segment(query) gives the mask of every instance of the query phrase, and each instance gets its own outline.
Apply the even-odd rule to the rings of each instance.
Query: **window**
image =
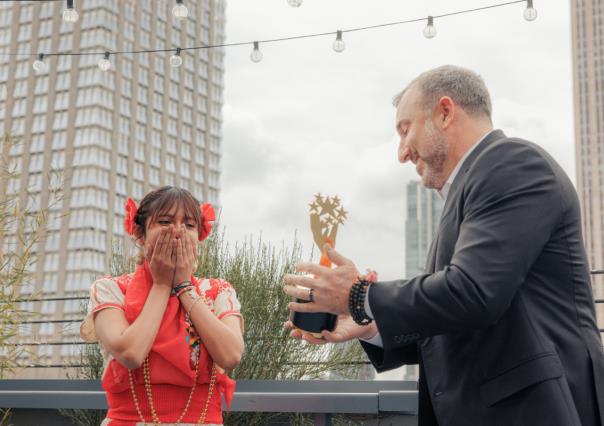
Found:
[[[53,169],[57,169],[57,170],[66,168],[65,167],[65,151],[57,151],[52,154],[51,167]]]
[[[45,271],[57,271],[58,269],[58,254],[56,253],[48,253],[43,257],[45,257],[45,261],[44,268]]]
[[[29,23],[25,25],[21,25],[19,29],[18,37],[18,41],[27,41],[31,40],[32,34],[32,27]]]
[[[58,232],[49,232],[46,237],[45,246],[45,250],[49,252],[52,251],[56,251],[59,249],[60,243],[60,233]]]
[[[30,155],[29,170],[30,173],[35,172],[41,172],[43,167],[43,156],[44,155],[41,153]]]

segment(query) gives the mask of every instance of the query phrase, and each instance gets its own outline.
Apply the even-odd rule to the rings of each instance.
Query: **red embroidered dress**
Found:
[[[188,399],[195,376],[195,366],[191,360],[195,345],[190,344],[196,338],[188,333],[189,324],[185,318],[185,312],[177,297],[170,296],[158,333],[149,354],[153,402],[156,413],[163,423],[175,422],[181,415]],[[152,285],[151,275],[146,262],[133,273],[115,277],[102,277],[92,284],[88,313],[80,329],[81,337],[88,342],[97,342],[93,322],[95,313],[103,309],[113,308],[123,310],[129,323],[134,321],[142,309]],[[101,344],[101,349],[105,362],[102,386],[106,393],[109,409],[105,424],[112,426],[132,426],[140,422],[130,388],[128,369],[121,365]],[[228,282],[218,279],[197,279],[191,277],[198,293],[204,292],[208,305],[214,314],[220,319],[230,315],[240,316],[240,305],[234,289]],[[182,423],[196,424],[207,399],[208,389],[213,362],[201,341],[197,387]],[[221,394],[230,403],[236,383],[218,368],[215,388],[209,403],[205,424],[222,424],[222,407]],[[134,385],[141,411],[147,422],[152,423],[151,411],[145,390],[142,367],[133,371]]]

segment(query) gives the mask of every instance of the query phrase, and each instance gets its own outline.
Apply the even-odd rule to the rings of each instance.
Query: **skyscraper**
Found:
[[[21,191],[27,187],[33,192],[32,207],[48,208],[48,183],[45,177],[52,170],[58,170],[63,180],[63,202],[50,207],[48,231],[38,250],[35,279],[25,292],[39,291],[44,299],[86,295],[94,277],[108,273],[114,241],[123,241],[128,249],[132,245],[123,233],[124,203],[128,195],[138,201],[151,189],[164,185],[178,185],[189,189],[201,201],[219,203],[224,60],[224,48],[185,50],[180,53],[183,60],[181,67],[171,67],[169,59],[173,52],[110,55],[111,68],[102,72],[96,64],[105,52],[163,49],[219,44],[224,42],[225,1],[217,0],[185,2],[189,12],[187,20],[178,20],[170,13],[176,1],[160,0],[123,1],[113,0],[88,0],[75,3],[80,16],[76,23],[63,22],[64,1],[16,1],[0,3],[0,79],[7,89],[1,116],[2,128],[22,137],[22,143],[10,152],[10,161],[20,174],[8,184],[8,191]],[[24,326],[23,341],[77,341],[78,324],[43,323]],[[81,300],[48,300],[31,304],[28,308],[41,314],[43,321],[81,318]],[[76,345],[41,345],[38,350],[38,363],[59,364],[79,349]],[[45,72],[37,73],[31,68],[35,57],[6,54],[55,53],[75,53],[71,56],[45,56]],[[7,234],[3,242],[7,251],[17,243],[14,235]]]
[[[437,232],[443,205],[442,200],[434,190],[425,188],[420,181],[412,181],[407,184],[407,216],[405,230],[405,241],[406,247],[405,272],[407,277],[413,277],[423,272],[430,245]],[[418,376],[418,370],[417,366],[406,366],[403,375],[403,379],[408,380],[416,380]]]
[[[436,234],[443,206],[442,200],[435,191],[425,188],[420,181],[412,181],[407,184],[407,207],[406,232],[406,270],[406,277],[412,277],[423,272],[430,244]]]
[[[577,185],[582,209],[583,231],[586,249],[592,269],[604,269],[604,61],[604,27],[602,23],[604,12],[604,3],[596,0],[571,0],[572,39],[573,53],[574,111]],[[604,275],[593,276],[595,298],[604,298]],[[600,327],[604,329],[604,306],[597,305]]]

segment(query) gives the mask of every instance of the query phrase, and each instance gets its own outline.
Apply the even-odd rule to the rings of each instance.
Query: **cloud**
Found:
[[[340,196],[350,218],[339,233],[338,248],[362,268],[374,267],[385,280],[404,276],[405,186],[416,175],[412,167],[397,164],[392,96],[420,72],[443,63],[459,64],[475,70],[483,76],[492,94],[495,125],[510,134],[533,140],[553,154],[574,181],[574,157],[570,55],[569,3],[556,0],[537,4],[539,18],[530,24],[522,19],[523,4],[437,20],[437,37],[429,41],[422,36],[422,23],[344,34],[346,49],[341,55],[332,51],[333,36],[259,45],[265,56],[260,64],[249,61],[250,45],[226,49],[224,128],[222,171],[222,219],[228,240],[237,241],[252,233],[276,244],[292,240],[295,230],[307,251],[312,247],[307,206],[316,192]],[[276,2],[229,2],[227,9],[227,40],[235,42],[327,31],[407,19],[485,5],[477,0],[414,2],[382,0],[379,7],[370,7],[361,0],[305,1],[300,8],[290,8],[284,0]]]

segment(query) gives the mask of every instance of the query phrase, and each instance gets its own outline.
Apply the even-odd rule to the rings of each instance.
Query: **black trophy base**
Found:
[[[333,314],[320,312],[318,313],[296,312],[291,312],[290,319],[295,328],[302,330],[302,331],[310,333],[317,338],[321,338],[321,333],[323,330],[332,331],[335,329],[337,321],[337,316]],[[309,303],[307,300],[297,299],[297,303]]]

